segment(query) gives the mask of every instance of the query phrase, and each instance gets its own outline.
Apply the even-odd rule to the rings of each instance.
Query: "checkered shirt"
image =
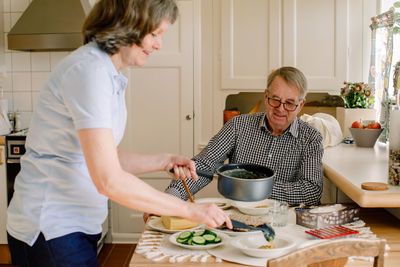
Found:
[[[270,168],[275,171],[275,181],[270,198],[287,202],[291,205],[297,205],[303,203],[307,205],[319,205],[322,192],[322,178],[323,174],[322,165],[323,147],[321,134],[307,123],[297,118],[283,134],[275,136],[267,129],[265,113],[256,113],[237,116],[228,121],[219,132],[211,139],[206,147],[192,159],[196,162],[196,168],[214,173],[218,167],[222,165],[227,158],[230,163],[249,163],[262,165]],[[182,183],[173,179],[165,191],[187,201],[188,196]],[[198,181],[186,179],[189,189],[193,195],[210,183],[211,179],[200,176]]]

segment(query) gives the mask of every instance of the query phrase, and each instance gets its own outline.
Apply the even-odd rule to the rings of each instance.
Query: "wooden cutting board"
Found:
[[[361,184],[361,188],[366,190],[377,191],[387,190],[388,189],[388,185],[386,183],[376,182],[365,182]]]

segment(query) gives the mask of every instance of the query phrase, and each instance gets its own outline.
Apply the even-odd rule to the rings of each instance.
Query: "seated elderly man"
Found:
[[[291,205],[295,205],[303,203],[307,205],[319,205],[322,192],[322,165],[323,147],[321,134],[307,123],[296,117],[304,105],[307,91],[307,80],[301,71],[293,67],[283,67],[272,72],[268,77],[267,88],[264,94],[265,112],[241,115],[233,118],[225,124],[221,130],[210,140],[208,144],[198,155],[193,158],[196,164],[196,168],[214,173],[219,166],[227,159],[232,163],[250,163],[262,165],[270,168],[276,172],[275,181],[270,198],[286,202]],[[188,196],[181,181],[172,180],[165,192],[186,200]],[[199,180],[195,181],[191,179],[186,180],[191,193],[195,194],[212,181],[211,179],[200,176]]]

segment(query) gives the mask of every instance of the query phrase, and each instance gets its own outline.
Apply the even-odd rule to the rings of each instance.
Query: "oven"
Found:
[[[25,152],[25,145],[26,135],[27,131],[23,131],[11,134],[10,134],[5,137],[6,153],[6,160],[5,158],[6,166],[6,171],[7,191],[7,195],[8,205],[10,201],[14,192],[14,185],[15,179],[20,170],[20,160],[22,156]]]

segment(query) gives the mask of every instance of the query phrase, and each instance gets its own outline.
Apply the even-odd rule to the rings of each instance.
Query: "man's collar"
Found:
[[[299,125],[298,118],[295,118],[295,119],[290,125],[288,130],[287,131],[292,134],[293,137],[297,138],[298,136],[298,129]],[[267,122],[268,120],[265,114],[260,121],[259,126],[260,129],[264,129],[268,131]]]

